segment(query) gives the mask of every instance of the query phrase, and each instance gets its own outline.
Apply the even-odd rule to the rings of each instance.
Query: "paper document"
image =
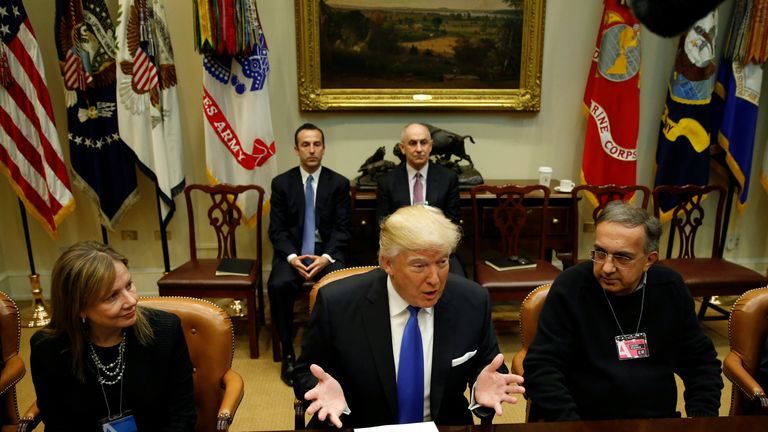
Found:
[[[355,431],[368,432],[406,432],[404,431],[412,432],[438,432],[438,429],[433,421],[427,422],[404,424],[397,424],[363,428],[356,428]]]

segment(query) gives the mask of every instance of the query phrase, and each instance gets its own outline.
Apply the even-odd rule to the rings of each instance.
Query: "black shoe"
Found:
[[[284,355],[281,367],[281,378],[284,383],[291,387],[293,386],[293,374],[295,363],[293,355]]]

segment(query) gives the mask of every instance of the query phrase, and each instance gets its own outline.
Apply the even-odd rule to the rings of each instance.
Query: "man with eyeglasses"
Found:
[[[657,265],[661,223],[643,210],[619,201],[608,204],[596,221],[596,233],[592,260],[575,265],[559,275],[550,289],[539,319],[537,333],[524,360],[526,391],[531,400],[529,420],[553,421],[587,419],[646,418],[679,417],[675,374],[684,382],[686,416],[718,416],[722,386],[721,365],[711,340],[703,333],[696,316],[692,297],[679,274],[668,268]]]

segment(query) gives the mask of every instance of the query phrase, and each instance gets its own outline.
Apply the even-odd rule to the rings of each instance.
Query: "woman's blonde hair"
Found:
[[[54,265],[51,286],[51,321],[45,330],[54,335],[65,335],[69,338],[71,351],[71,364],[74,375],[84,381],[85,377],[85,346],[87,341],[88,325],[82,321],[81,315],[87,308],[106,295],[112,288],[116,279],[115,262],[120,262],[127,266],[128,262],[127,258],[105,245],[95,241],[81,241],[71,246],[63,252]],[[136,308],[136,322],[132,329],[140,344],[145,345],[152,341],[153,333],[142,308]]]

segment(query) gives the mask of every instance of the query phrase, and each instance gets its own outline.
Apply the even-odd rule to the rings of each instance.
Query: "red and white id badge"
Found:
[[[635,333],[637,334],[620,335],[615,337],[619,360],[629,360],[649,357],[649,352],[647,338],[645,333]]]

